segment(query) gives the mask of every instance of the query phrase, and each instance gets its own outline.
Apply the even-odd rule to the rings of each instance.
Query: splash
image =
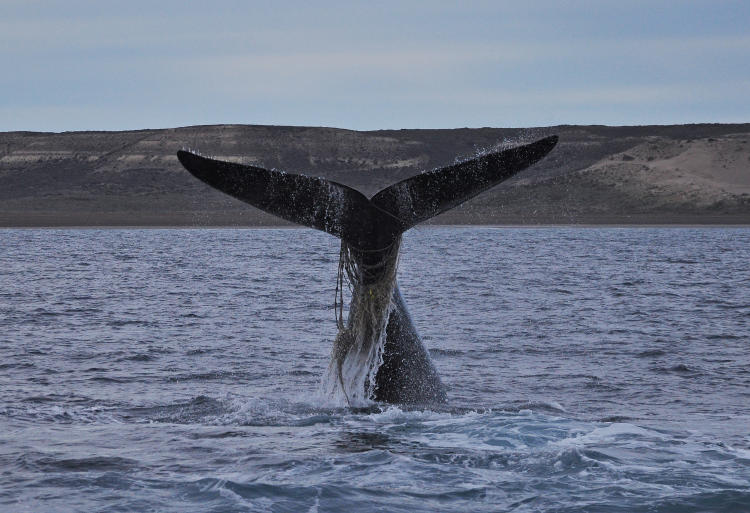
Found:
[[[392,297],[395,286],[400,242],[400,237],[384,250],[368,251],[359,250],[342,241],[336,292],[335,306],[338,328],[338,333],[334,342],[330,364],[322,382],[323,392],[326,399],[336,404],[352,406],[365,406],[372,403],[377,372],[383,361],[383,353],[386,337],[386,329],[393,306]],[[344,301],[343,294],[346,285],[352,293],[347,319],[344,323]]]

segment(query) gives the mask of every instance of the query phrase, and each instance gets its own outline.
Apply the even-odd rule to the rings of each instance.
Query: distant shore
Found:
[[[750,225],[750,124],[712,124],[619,127],[562,125],[553,127],[426,130],[386,130],[362,132],[329,128],[246,125],[222,125],[116,132],[83,132],[54,133],[0,132],[0,227],[283,227],[287,223],[212,189],[191,176],[177,161],[175,151],[198,141],[201,150],[220,159],[321,177],[353,187],[367,195],[423,171],[448,165],[483,150],[514,145],[557,133],[560,141],[550,155],[524,172],[431,221],[438,225],[569,226]]]
[[[569,225],[551,224],[527,225],[419,225],[411,230],[438,228],[481,228],[504,229],[540,229],[579,228],[583,229],[614,228],[632,229],[637,228],[664,229],[681,229],[702,228],[711,229],[750,228],[750,223],[744,224],[614,224],[583,224]],[[101,226],[91,225],[89,226],[0,226],[0,232],[14,230],[152,230],[209,230],[216,229],[221,230],[225,229],[248,230],[277,230],[312,229],[300,226],[162,226],[158,225],[140,226]]]

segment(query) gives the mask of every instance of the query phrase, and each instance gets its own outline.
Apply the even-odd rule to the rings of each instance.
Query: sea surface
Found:
[[[405,234],[398,280],[415,322],[449,391],[448,405],[421,410],[381,404],[355,409],[327,403],[318,391],[336,331],[333,306],[339,242],[329,235],[305,229],[0,229],[0,511],[317,512],[547,511],[552,512],[746,512],[750,510],[750,228],[419,228]]]

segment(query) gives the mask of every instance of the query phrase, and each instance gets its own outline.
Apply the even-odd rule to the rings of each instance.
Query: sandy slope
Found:
[[[583,174],[595,175],[597,179],[633,197],[659,196],[665,204],[677,204],[686,203],[696,207],[707,207],[722,201],[736,203],[750,196],[750,133],[728,135],[719,139],[711,138],[695,140],[673,140],[656,138],[638,145],[626,151],[614,154],[579,172]]]

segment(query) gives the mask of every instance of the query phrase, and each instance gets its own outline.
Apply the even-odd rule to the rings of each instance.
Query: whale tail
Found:
[[[195,176],[214,188],[288,221],[325,231],[342,239],[335,303],[339,328],[329,369],[328,390],[333,395],[340,389],[346,401],[372,398],[386,402],[409,403],[441,402],[445,400],[445,390],[435,368],[410,319],[396,282],[399,243],[401,234],[416,224],[448,210],[509,178],[544,157],[557,144],[557,137],[553,136],[532,143],[419,174],[383,189],[369,199],[350,187],[324,179],[214,160],[186,151],[177,152],[180,162]],[[353,288],[347,323],[343,321],[343,293],[344,273]]]
[[[388,246],[402,233],[415,225],[450,209],[511,177],[540,160],[552,150],[558,141],[557,136],[550,136],[532,143],[488,154],[449,166],[418,174],[381,190],[370,199],[351,187],[319,177],[314,177],[211,159],[188,151],[178,151],[177,156],[182,165],[193,175],[214,188],[285,220],[327,232],[342,239],[356,248],[366,250],[380,249]]]

